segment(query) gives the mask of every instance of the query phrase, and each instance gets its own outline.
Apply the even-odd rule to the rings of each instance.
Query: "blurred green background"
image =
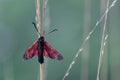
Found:
[[[60,31],[52,33],[47,36],[46,35],[46,40],[56,49],[64,56],[64,60],[60,62],[45,58],[45,80],[62,80],[63,77],[69,65],[73,59],[76,53],[81,46],[81,43],[82,45],[84,39],[91,30],[95,25],[105,11],[106,4],[107,0],[48,0],[48,3],[46,13],[46,22],[45,31],[46,33],[53,29],[57,28]],[[25,50],[38,38],[37,34],[34,28],[33,27],[32,22],[35,21],[36,12],[35,9],[35,0],[0,0],[0,80],[39,80],[39,64],[37,61],[37,57],[27,61],[22,60],[22,54],[23,56]],[[114,7],[109,11],[107,25],[107,32],[108,36],[107,43],[105,48],[105,52],[103,58],[103,62],[101,66],[101,73],[100,71],[101,80],[120,80],[120,25],[120,0],[118,0],[118,1]],[[65,80],[94,80],[96,79],[99,56],[101,43],[102,29],[103,29],[104,19],[97,28],[84,47],[84,51],[79,56],[75,64],[72,68],[69,75]],[[110,2],[111,5],[112,0]]]

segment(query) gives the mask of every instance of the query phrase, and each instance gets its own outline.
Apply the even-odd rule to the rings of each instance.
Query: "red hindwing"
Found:
[[[43,55],[52,59],[61,60],[63,59],[63,56],[60,54],[59,53],[57,50],[53,49],[47,41],[45,41],[44,48],[44,50]]]

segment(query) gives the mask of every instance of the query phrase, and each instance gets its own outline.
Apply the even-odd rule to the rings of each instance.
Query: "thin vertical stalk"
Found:
[[[40,0],[37,0],[36,13],[36,20],[37,24],[38,32],[42,34],[40,31],[41,31],[41,20],[40,15],[41,17],[40,10]],[[38,34],[38,38],[39,37],[42,35]]]
[[[107,18],[108,14],[105,15],[104,24],[102,36],[101,44],[100,53],[98,67],[97,76],[96,80],[100,80],[100,72],[101,68],[102,60],[104,54],[104,50],[105,44],[104,46],[106,32],[106,29],[107,25],[106,27],[107,22]],[[108,11],[109,4],[109,0],[107,2],[106,12],[107,11]]]
[[[36,19],[38,31],[40,34],[38,34],[38,37],[43,36],[44,29],[43,29],[45,26],[45,12],[48,0],[43,0],[42,13],[42,26],[41,23],[41,16],[40,12],[41,14],[40,9],[41,9],[40,6],[40,0],[37,0],[36,13]],[[44,63],[42,64],[40,64],[40,80],[44,80]]]
[[[40,80],[44,80],[44,63],[42,64],[40,64]]]
[[[41,33],[41,34],[42,35],[38,34],[38,37],[42,36],[43,34],[44,33],[40,32],[41,30],[41,24],[40,11],[40,0],[37,0],[36,13],[36,20],[37,24],[38,32]],[[40,80],[44,80],[44,63],[42,64],[40,64]]]

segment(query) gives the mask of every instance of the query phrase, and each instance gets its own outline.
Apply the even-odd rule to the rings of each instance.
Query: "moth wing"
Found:
[[[36,41],[32,44],[34,45],[32,45],[27,49],[29,50],[26,50],[23,56],[23,59],[26,60],[27,60],[34,57],[34,56],[38,55],[38,41]]]
[[[57,50],[53,49],[47,41],[46,42],[45,40],[44,49],[43,55],[52,59],[61,60],[63,60],[63,57]]]

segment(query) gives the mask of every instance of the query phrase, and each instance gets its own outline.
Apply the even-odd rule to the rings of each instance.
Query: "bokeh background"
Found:
[[[54,32],[45,37],[48,42],[64,56],[64,60],[60,62],[45,58],[45,80],[62,80],[63,76],[64,76],[67,69],[84,40],[84,39],[95,25],[97,21],[98,21],[105,11],[106,4],[107,0],[48,0],[48,3],[46,11],[46,23],[45,29],[44,27],[46,33],[53,29],[57,28],[60,31]],[[38,38],[37,34],[32,24],[33,21],[35,21],[36,11],[35,12],[36,4],[35,0],[0,0],[0,80],[39,80],[39,64],[37,61],[37,57],[27,61],[24,61],[22,58],[23,55],[25,50]],[[101,73],[100,71],[101,80],[120,80],[120,25],[120,0],[118,0],[115,6],[110,10],[108,14],[107,29],[107,33],[108,37],[106,46],[105,47],[105,52],[103,57],[103,61],[101,65]],[[101,43],[102,29],[103,29],[104,19],[98,26],[95,30],[95,31],[88,41],[88,42],[85,43],[84,50],[79,56],[76,61],[74,66],[72,68],[69,75],[64,79],[67,80],[96,80],[98,63]],[[110,0],[110,4],[111,4],[113,0]]]

